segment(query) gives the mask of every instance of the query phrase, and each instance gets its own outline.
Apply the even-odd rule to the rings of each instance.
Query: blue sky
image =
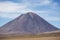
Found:
[[[0,26],[1,26],[14,19],[23,13],[30,12],[35,12],[36,13],[46,20],[51,24],[59,28],[60,28],[60,0],[0,0]]]

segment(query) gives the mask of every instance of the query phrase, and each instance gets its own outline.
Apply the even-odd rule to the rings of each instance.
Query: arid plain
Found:
[[[39,35],[12,35],[6,36],[8,35],[2,36],[1,34],[0,39],[1,40],[60,40],[60,31],[55,31],[57,32],[51,32],[43,33]]]

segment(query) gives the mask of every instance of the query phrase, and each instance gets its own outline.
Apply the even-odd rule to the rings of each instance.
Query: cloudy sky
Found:
[[[35,12],[36,13],[46,20],[51,24],[59,28],[60,28],[60,0],[0,0],[0,26],[1,26],[12,20],[17,17],[23,13],[30,12]]]

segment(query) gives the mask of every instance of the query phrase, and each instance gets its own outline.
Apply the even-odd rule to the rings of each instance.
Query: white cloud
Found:
[[[38,5],[42,6],[42,5],[46,5],[51,3],[51,0],[34,0],[39,2],[41,2],[37,4],[37,3],[35,3],[34,4],[30,2],[29,0],[24,0],[24,2],[21,3],[15,3],[10,1],[0,2],[0,12],[28,12],[28,11],[33,11],[29,8],[28,7],[30,6],[31,7],[33,6],[33,7],[36,7]],[[55,4],[54,5],[55,5]],[[54,7],[55,7],[55,6]]]
[[[1,12],[0,17],[6,18],[10,18],[13,19],[19,16],[21,14],[17,13],[2,13]]]
[[[31,9],[27,8],[28,6],[28,2],[27,4],[25,3],[16,3],[8,1],[4,2],[0,2],[0,11],[1,13],[0,14],[6,12],[4,13],[16,12],[27,13],[25,12],[33,11]],[[30,5],[30,4],[29,3],[29,5]]]
[[[15,3],[8,1],[4,2],[0,2],[0,12],[17,12],[19,10],[17,9],[22,9],[26,7],[26,6],[21,4]]]
[[[23,4],[25,3],[19,4],[21,3],[15,3],[8,1],[4,2],[0,2],[0,17],[10,18],[14,18],[18,16],[19,15],[21,15],[17,13],[23,13],[30,12],[43,13],[46,11],[38,11],[32,10],[28,8],[27,9],[28,4]]]
[[[40,5],[48,5],[52,3],[52,1],[50,0],[40,0]]]
[[[28,8],[28,6],[32,6],[36,5],[34,6],[41,5],[39,6],[46,5],[53,3],[49,0],[39,0],[40,4],[39,4],[34,5],[36,4],[32,5],[32,2],[30,5],[30,2],[25,0],[24,2],[26,3],[16,3],[8,1],[4,2],[0,2],[0,17],[13,18],[14,18],[20,15],[20,14],[17,13],[21,13],[32,12],[39,13],[40,16],[44,17],[48,20],[51,21],[59,21],[60,19],[57,17],[53,18],[55,17],[49,17],[49,13],[50,13],[54,10],[50,11],[42,10],[43,11],[36,10],[32,10]],[[56,2],[53,6],[57,5]],[[57,20],[55,20],[55,19],[56,19]]]

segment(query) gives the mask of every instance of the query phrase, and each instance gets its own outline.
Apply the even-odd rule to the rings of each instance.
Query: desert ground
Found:
[[[60,40],[60,32],[51,32],[49,33],[45,33],[38,35],[25,35],[23,36],[19,35],[15,35],[13,36],[14,35],[11,36],[4,35],[6,36],[0,36],[0,40]]]
[[[60,37],[44,37],[32,38],[23,38],[17,37],[15,38],[6,38],[0,39],[1,40],[60,40]]]

